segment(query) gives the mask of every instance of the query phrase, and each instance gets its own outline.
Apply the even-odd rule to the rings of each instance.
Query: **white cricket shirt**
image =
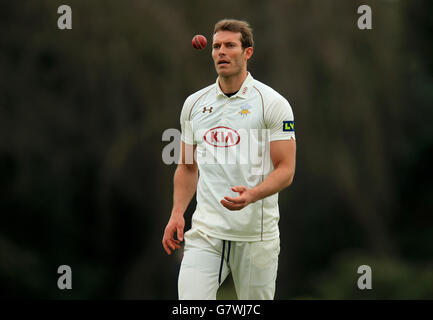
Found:
[[[182,139],[186,144],[197,144],[197,160],[199,171],[199,178],[197,188],[197,206],[192,218],[192,226],[213,237],[233,241],[255,241],[275,239],[279,236],[278,220],[279,222],[278,193],[251,204],[241,210],[233,211],[226,209],[220,202],[225,196],[236,197],[240,195],[230,189],[239,184],[251,189],[261,183],[273,169],[269,147],[270,141],[295,139],[293,111],[287,100],[270,87],[256,80],[249,73],[239,91],[229,98],[221,91],[217,79],[215,83],[191,95],[186,99],[180,116]]]

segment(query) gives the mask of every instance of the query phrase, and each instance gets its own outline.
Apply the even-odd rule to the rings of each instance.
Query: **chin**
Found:
[[[232,76],[236,74],[237,73],[232,71],[234,70],[229,71],[231,70],[220,70],[222,69],[218,70],[218,69],[216,70],[218,75],[223,77],[227,77]]]
[[[224,71],[217,71],[217,73],[218,75],[223,77],[227,77],[231,75],[231,73],[223,70]]]

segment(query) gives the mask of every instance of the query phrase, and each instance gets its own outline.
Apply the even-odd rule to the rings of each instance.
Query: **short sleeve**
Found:
[[[269,107],[265,110],[265,122],[266,128],[270,129],[270,141],[281,140],[286,140],[295,139],[294,117],[292,109],[288,101],[282,97],[279,98],[270,103]]]
[[[194,138],[192,127],[192,123],[189,117],[190,115],[190,110],[192,106],[190,104],[190,100],[188,97],[185,102],[182,109],[180,118],[181,132],[181,140],[185,142],[187,144],[196,144],[196,142]]]

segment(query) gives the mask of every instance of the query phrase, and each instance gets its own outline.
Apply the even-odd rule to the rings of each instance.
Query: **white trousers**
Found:
[[[178,292],[180,300],[215,300],[217,291],[220,285],[231,271],[237,295],[239,300],[257,300],[261,299],[272,300],[274,297],[280,247],[279,238],[273,240],[250,242],[221,240],[210,236],[196,229],[190,229],[184,236],[185,243],[184,254],[180,269],[178,281]]]

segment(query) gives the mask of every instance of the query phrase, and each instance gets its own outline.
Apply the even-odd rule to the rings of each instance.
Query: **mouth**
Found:
[[[220,65],[229,65],[227,64],[231,63],[226,60],[219,60],[217,64]]]

